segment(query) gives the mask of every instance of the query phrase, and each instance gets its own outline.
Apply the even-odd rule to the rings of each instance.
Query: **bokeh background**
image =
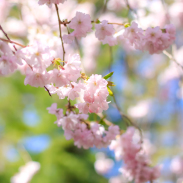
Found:
[[[156,182],[169,183],[182,182],[183,178],[183,78],[183,69],[172,60],[162,53],[160,54],[150,55],[146,52],[141,52],[136,50],[123,42],[123,40],[119,41],[119,45],[111,48],[107,45],[103,45],[97,40],[92,32],[86,37],[71,45],[66,45],[66,55],[74,53],[80,53],[83,67],[88,76],[93,73],[105,75],[111,71],[115,71],[111,80],[117,85],[113,88],[118,104],[124,113],[128,115],[137,125],[143,129],[144,135],[147,140],[146,147],[152,153],[152,165],[160,164],[162,168],[161,173],[161,178]],[[60,183],[123,183],[121,176],[122,176],[118,169],[123,165],[123,161],[114,161],[114,153],[107,148],[99,150],[95,148],[87,150],[79,149],[73,145],[73,140],[67,141],[63,135],[63,131],[54,124],[56,117],[48,113],[46,109],[55,101],[61,109],[67,105],[67,100],[59,100],[55,94],[51,98],[43,88],[34,88],[28,85],[24,85],[24,76],[21,69],[9,77],[0,77],[0,183],[6,183],[11,181],[13,183],[22,183],[13,181],[12,178],[16,173],[20,172],[19,168],[29,162],[32,161],[38,162],[39,171],[30,179],[31,183],[49,182]],[[90,14],[94,21],[97,17],[100,20],[109,20],[109,22],[126,23],[135,20],[143,28],[159,26],[163,28],[167,23],[173,23],[176,28],[176,40],[174,45],[167,50],[179,64],[183,64],[183,0],[129,0],[130,9],[127,5],[127,1],[123,0],[68,0],[63,4],[59,5],[59,10],[61,19],[70,19],[75,16],[76,11],[81,11]],[[58,36],[58,26],[56,12],[54,6],[50,8],[45,5],[39,7],[38,0],[0,0],[0,23],[11,39],[20,43],[27,45],[36,40],[40,40],[55,49],[58,57],[62,58],[62,50]],[[107,119],[119,125],[122,129],[126,128],[125,124],[114,104],[113,99],[109,96],[110,107],[105,113]],[[111,159],[107,163],[95,165],[97,161],[103,157]],[[123,27],[115,26],[116,31],[120,31]],[[63,26],[63,32],[67,34],[67,29]],[[0,31],[0,37],[4,39],[4,35]],[[94,116],[90,115],[90,120],[95,120]]]

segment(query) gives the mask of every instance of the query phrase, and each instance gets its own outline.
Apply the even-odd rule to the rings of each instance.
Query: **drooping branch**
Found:
[[[116,100],[114,91],[112,89],[113,94],[113,98],[114,104],[120,115],[122,119],[126,119],[128,123],[127,125],[129,125],[133,126],[137,129],[139,130],[141,140],[141,144],[143,142],[143,138],[142,131],[128,116],[123,113]],[[110,58],[109,71],[110,72],[111,72],[111,68],[113,63],[113,54],[112,49],[113,48],[109,47]]]
[[[167,57],[173,61],[182,69],[183,69],[183,66],[179,63],[177,61],[173,56],[174,55],[172,55],[165,50],[163,52]]]

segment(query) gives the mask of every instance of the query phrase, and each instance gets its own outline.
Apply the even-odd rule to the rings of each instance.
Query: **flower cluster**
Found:
[[[175,28],[172,24],[166,25],[164,29],[161,30],[159,26],[158,26],[154,28],[149,28],[146,30],[145,31],[138,27],[138,24],[134,22],[132,22],[131,26],[125,29],[125,31],[123,35],[122,35],[126,40],[128,42],[137,49],[144,51],[147,51],[151,54],[160,53],[171,45],[175,39]]]
[[[150,162],[148,154],[143,149],[142,145],[139,141],[134,139],[135,129],[134,127],[129,127],[125,133],[119,138],[117,142],[113,142],[110,147],[112,149],[116,152],[116,156],[119,158],[123,159],[125,166],[121,171],[128,177],[135,180],[136,183],[143,183],[149,181],[151,181],[157,179],[160,175],[160,168],[159,166],[153,167],[150,166]]]
[[[96,23],[95,28],[96,29],[95,36],[104,44],[108,44],[111,46],[113,46],[117,44],[117,37],[119,41],[122,37],[129,45],[136,47],[134,48],[140,50],[144,51],[148,51],[151,54],[160,53],[171,45],[175,39],[175,28],[172,24],[166,25],[164,29],[160,29],[160,27],[150,28],[150,27],[146,30],[141,30],[143,29],[139,28],[137,23],[133,22],[132,23],[129,27],[125,28],[124,32],[122,35],[113,37],[115,32],[113,25],[109,24],[107,20],[103,20],[101,23],[97,22],[94,23]],[[82,13],[77,11],[76,15],[71,21],[69,25],[69,27],[75,30],[70,34],[66,35],[63,36],[64,42],[69,44],[73,41],[75,37],[77,38],[86,37],[86,34],[91,31],[92,26],[90,16],[87,14]]]
[[[92,75],[90,78],[83,83],[82,84],[80,80],[78,83],[74,82],[71,82],[61,87],[56,87],[52,84],[50,85],[46,85],[46,86],[51,94],[55,94],[56,93],[59,97],[59,99],[63,99],[68,96],[68,99],[74,100],[76,98],[80,96],[84,102],[83,103],[79,103],[75,105],[79,110],[80,112],[85,114],[90,113],[99,113],[103,111],[108,109],[108,103],[106,99],[109,94],[109,93],[107,89],[107,80],[103,79],[101,75]],[[81,95],[84,91],[84,96],[82,97]],[[57,80],[61,82],[61,79]]]
[[[64,131],[64,134],[67,140],[72,139],[74,140],[74,144],[79,148],[84,147],[82,148],[87,149],[94,146],[98,148],[105,147],[107,147],[111,142],[111,141],[115,139],[116,135],[119,135],[119,127],[115,125],[111,126],[109,126],[108,130],[105,130],[105,128],[96,122],[89,122],[85,120],[89,117],[85,114],[76,114],[72,112],[64,114],[63,116],[63,110],[61,109],[57,109],[57,105],[55,102],[51,107],[47,108],[51,114],[55,114],[57,118],[57,120],[55,123],[60,127],[61,125]]]
[[[67,35],[64,35],[63,38],[64,42],[69,44],[70,43],[75,39],[73,38],[77,38],[86,37],[87,33],[92,31],[92,27],[90,15],[84,13],[78,12],[77,12],[75,17],[71,20],[70,25],[69,23],[70,28],[74,29],[74,30],[71,34]]]
[[[76,105],[79,109],[80,112],[85,113],[91,112],[95,113],[99,113],[103,111],[108,109],[108,103],[106,100],[106,99],[109,94],[107,87],[108,82],[104,79],[103,79],[101,75],[94,74],[96,75],[93,75],[87,80],[85,84],[84,99],[85,102],[84,103],[80,103]]]

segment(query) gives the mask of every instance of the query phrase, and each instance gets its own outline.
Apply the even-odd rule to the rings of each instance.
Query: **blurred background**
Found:
[[[123,40],[119,40],[119,45],[111,48],[107,45],[102,45],[95,37],[94,32],[89,33],[88,36],[71,45],[66,45],[66,58],[69,54],[80,53],[83,68],[89,77],[92,73],[105,75],[114,70],[114,74],[111,80],[116,84],[114,91],[117,102],[124,114],[128,115],[143,130],[147,148],[152,156],[152,165],[160,164],[162,168],[161,177],[157,182],[168,183],[182,183],[183,179],[183,77],[183,70],[174,60],[183,66],[183,0],[176,0],[104,0],[68,0],[63,4],[58,5],[61,19],[71,20],[77,11],[90,14],[92,20],[107,20],[114,23],[126,23],[135,20],[143,28],[159,26],[163,28],[167,23],[173,23],[176,28],[176,40],[174,45],[167,50],[174,57],[170,60],[164,53],[151,55],[146,52],[138,51],[126,44]],[[123,166],[123,161],[115,161],[113,152],[108,148],[98,149],[94,148],[87,150],[79,149],[73,145],[73,140],[67,141],[63,135],[63,130],[55,125],[56,118],[47,112],[46,108],[50,107],[52,103],[56,102],[59,108],[65,108],[68,100],[59,100],[55,94],[51,98],[44,89],[24,85],[24,77],[22,67],[12,75],[7,77],[0,77],[0,183],[22,183],[26,182],[37,183],[43,182],[66,183],[125,183],[118,169]],[[31,44],[34,40],[40,40],[55,50],[56,56],[62,58],[62,49],[58,35],[58,26],[55,6],[49,7],[45,5],[39,6],[37,0],[0,0],[0,24],[12,40],[25,45]],[[110,106],[105,113],[107,119],[118,125],[123,129],[127,129],[125,124],[114,104],[113,99],[109,96]],[[122,26],[115,26],[116,33],[121,30]],[[63,26],[63,34],[67,34],[67,29]],[[5,38],[1,31],[0,37]],[[89,119],[94,120],[91,114]]]

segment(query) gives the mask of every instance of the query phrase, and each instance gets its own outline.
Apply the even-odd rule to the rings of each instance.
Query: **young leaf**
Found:
[[[104,76],[103,78],[106,79],[110,78],[113,74],[115,72],[110,72],[110,73]]]
[[[113,93],[111,89],[107,86],[108,91],[110,96],[113,96]]]

